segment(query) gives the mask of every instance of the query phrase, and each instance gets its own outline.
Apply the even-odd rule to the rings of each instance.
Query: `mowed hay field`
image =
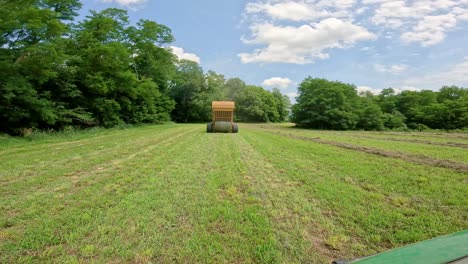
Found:
[[[203,124],[146,126],[119,130],[102,130],[29,139],[0,138],[0,263],[31,262],[192,263],[326,263],[336,259],[347,259],[376,253],[400,246],[468,228],[468,134],[374,132],[338,132],[295,129],[290,125],[240,124],[240,134],[207,134]]]

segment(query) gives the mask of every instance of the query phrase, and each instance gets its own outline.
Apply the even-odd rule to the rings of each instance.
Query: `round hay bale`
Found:
[[[219,121],[218,121],[214,123],[213,131],[216,132],[224,132],[226,133],[231,132],[232,128],[231,122]]]

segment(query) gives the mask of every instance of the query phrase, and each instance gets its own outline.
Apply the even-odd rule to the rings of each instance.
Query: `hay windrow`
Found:
[[[295,135],[290,133],[289,134],[278,132],[269,132],[271,133],[279,135],[302,140],[311,141],[322,144],[330,145],[342,148],[348,149],[355,150],[367,153],[391,158],[399,159],[418,164],[423,165],[452,169],[456,170],[460,172],[468,172],[468,164],[447,160],[437,159],[421,155],[412,155],[399,152],[390,151],[374,148],[361,146],[345,143],[327,140],[322,139],[318,137],[314,137],[314,138]]]

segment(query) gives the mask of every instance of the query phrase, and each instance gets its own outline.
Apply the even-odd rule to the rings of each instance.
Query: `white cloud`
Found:
[[[261,44],[267,47],[259,48],[250,53],[242,53],[238,55],[244,63],[255,62],[281,62],[303,64],[312,62],[317,59],[325,59],[330,56],[325,49],[343,48],[343,46],[334,44],[347,41],[346,36],[336,36],[337,31],[332,31],[329,37],[331,45],[321,45],[321,39],[316,36],[321,33],[319,27],[335,19],[333,23],[342,22],[341,27],[348,30],[350,25],[358,27],[360,32],[368,33],[367,37],[352,40],[353,43],[378,37],[370,32],[369,28],[378,28],[382,38],[392,42],[399,37],[400,41],[406,44],[414,43],[425,47],[438,44],[446,39],[447,33],[458,29],[461,23],[468,21],[468,0],[337,0],[333,1],[325,0],[253,0],[245,6],[244,15],[244,20],[251,23],[252,40],[245,43]],[[305,44],[290,43],[286,37],[311,41],[309,45]],[[277,36],[277,39],[264,39],[267,33],[271,36]],[[357,31],[350,31],[350,39]],[[291,34],[284,34],[287,30]]]
[[[462,61],[456,64],[449,67],[445,70],[439,72],[428,74],[423,75],[418,77],[413,77],[404,81],[408,85],[412,85],[428,87],[440,87],[444,85],[455,85],[464,87],[468,87],[468,57],[465,57]]]
[[[403,91],[420,91],[424,89],[412,86],[402,85],[404,86],[402,86],[398,88],[393,88],[395,92],[396,93],[398,94],[402,92]]]
[[[298,95],[298,93],[296,92],[288,92],[290,93],[286,93],[286,94],[289,98],[292,103],[296,102],[296,98]]]
[[[464,8],[456,7],[453,10],[453,14],[455,14],[459,20],[468,20],[468,8]]]
[[[375,95],[379,95],[382,91],[383,89],[374,88],[369,86],[357,86],[357,90],[358,94],[369,92],[370,92]],[[419,91],[423,90],[423,89],[412,86],[411,86],[404,85],[397,88],[392,88],[395,92],[397,94],[401,93],[403,91]]]
[[[251,53],[242,53],[238,55],[243,63],[261,62],[279,62],[301,64],[310,63],[317,59],[325,59],[330,56],[326,51],[333,48],[345,48],[352,45],[356,42],[375,39],[377,37],[365,28],[336,18],[327,18],[318,23],[308,24],[296,27],[294,26],[279,26],[269,23],[263,23],[255,24],[250,27],[252,34],[252,39],[243,41],[247,44],[265,45]]]
[[[408,65],[402,64],[398,64],[386,66],[381,64],[374,64],[374,70],[379,71],[377,72],[387,73],[398,74],[403,72],[408,69]]]
[[[127,7],[133,8],[141,6],[147,0],[101,0],[102,2],[107,3],[112,3],[114,2],[120,5]]]
[[[246,4],[245,11],[246,14],[263,14],[277,20],[304,21],[314,21],[318,19],[329,18],[333,17],[336,18],[349,18],[351,14],[350,10],[355,4],[357,0],[333,0],[335,1],[323,0],[319,1],[313,0],[304,1],[298,0],[270,0],[265,2],[261,1],[254,2]],[[367,8],[360,8],[356,13],[363,13]]]
[[[437,44],[444,40],[447,32],[454,29],[458,22],[465,20],[468,16],[468,11],[463,7],[463,1],[440,0],[420,0],[411,2],[400,0],[364,0],[363,3],[374,4],[378,4],[373,15],[372,20],[374,24],[396,30],[400,30],[401,38],[402,42],[410,43],[414,42],[420,44],[424,47]]]
[[[457,22],[455,15],[451,14],[445,14],[447,15],[430,16],[426,16],[423,20],[419,21],[417,25],[413,27],[411,32],[406,32],[401,35],[401,39],[406,42],[419,42],[423,46],[428,46],[436,44],[444,40],[446,36],[446,31],[456,26]]]
[[[284,89],[288,87],[292,82],[293,81],[288,78],[274,77],[267,79],[262,82],[262,85],[269,87]]]
[[[325,17],[330,15],[328,11],[324,10],[317,10],[313,5],[309,5],[305,3],[301,2],[297,2],[289,1],[291,2],[267,3],[248,3],[245,9],[246,13],[250,14],[259,13],[263,13],[267,14],[271,17],[277,19],[297,21],[311,20],[317,18]]]
[[[360,15],[366,12],[369,8],[367,7],[360,7],[362,8],[358,8],[356,11],[356,14]]]
[[[187,60],[194,61],[198,63],[200,63],[200,59],[196,54],[190,53],[186,53],[183,48],[178,47],[174,46],[171,46],[172,53],[177,56],[179,60]]]
[[[364,93],[366,92],[370,92],[375,95],[381,94],[379,93],[383,90],[381,89],[379,89],[373,88],[369,86],[357,86],[357,90],[358,94]]]

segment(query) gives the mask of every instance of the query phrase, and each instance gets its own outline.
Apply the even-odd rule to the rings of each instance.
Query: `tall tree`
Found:
[[[187,60],[181,60],[178,64],[177,71],[171,89],[171,95],[175,102],[176,103],[175,108],[172,113],[173,120],[179,122],[193,122],[204,121],[203,116],[199,109],[196,109],[195,102],[198,98],[199,94],[204,90],[206,85],[203,70],[196,62]]]
[[[282,118],[281,114],[285,114],[287,103],[281,100],[285,98],[276,98],[273,93],[258,86],[248,85],[234,95],[234,100],[236,103],[236,117],[239,121],[250,122],[281,122]]]
[[[246,87],[246,83],[240,79],[238,78],[230,78],[225,84],[223,88],[224,92],[225,99],[228,100],[234,100],[234,97],[239,93]]]
[[[59,107],[51,99],[51,93],[45,84],[52,79],[56,78],[59,70],[68,58],[63,49],[64,36],[68,33],[68,26],[65,21],[73,19],[80,5],[79,1],[69,0],[42,1],[38,0],[21,0],[17,1],[2,1],[0,31],[0,130],[12,133],[18,133],[22,128],[31,127],[42,127],[53,125],[59,117]]]
[[[283,122],[288,120],[289,118],[291,103],[288,96],[287,95],[283,95],[278,88],[274,88],[272,92],[272,94],[275,99],[276,103],[275,102],[277,113],[278,111],[279,117],[277,121],[278,122]]]
[[[352,129],[356,127],[359,119],[357,112],[359,102],[359,98],[357,94],[356,89],[353,85],[346,84],[339,82],[333,82],[323,79],[316,79],[309,77],[304,80],[300,85],[298,89],[299,94],[297,98],[297,103],[293,106],[292,113],[292,120],[297,124],[306,127],[322,129]]]

